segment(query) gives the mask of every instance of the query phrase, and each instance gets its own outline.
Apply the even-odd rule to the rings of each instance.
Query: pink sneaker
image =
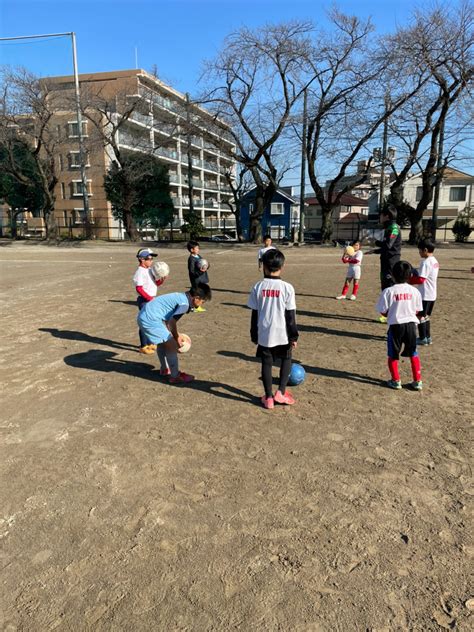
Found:
[[[160,369],[160,376],[166,376],[170,375],[171,372],[169,368],[165,368],[167,369]]]
[[[295,404],[295,400],[289,390],[286,390],[284,395],[282,394],[280,390],[279,390],[275,393],[274,400],[274,401],[280,404],[292,405]]]
[[[264,395],[261,399],[262,405],[263,403],[264,408],[269,409],[274,409],[274,401],[273,397],[266,398]]]
[[[180,372],[178,376],[176,377],[170,377],[168,381],[172,384],[176,384],[187,383],[191,382],[194,378],[194,376],[183,372]]]

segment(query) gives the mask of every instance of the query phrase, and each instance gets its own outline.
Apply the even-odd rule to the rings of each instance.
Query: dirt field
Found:
[[[472,334],[473,330],[474,248],[438,249],[441,268],[438,299],[432,321],[433,346],[421,349],[424,391],[386,389],[385,326],[376,323],[374,307],[378,293],[378,257],[365,257],[359,301],[336,302],[345,272],[335,249],[288,248],[285,278],[296,286],[300,343],[295,355],[308,371],[305,383],[293,389],[297,406],[266,411],[258,405],[262,389],[254,349],[249,339],[249,312],[244,308],[249,288],[258,278],[255,247],[202,248],[211,263],[210,277],[215,296],[204,314],[185,315],[180,328],[193,337],[192,351],[182,358],[181,368],[198,376],[190,386],[171,386],[158,376],[156,357],[138,355],[133,286],[136,248],[122,245],[52,247],[5,243],[0,249],[3,318],[1,353],[2,401],[2,491],[0,520],[3,617],[0,628],[6,631],[88,630],[99,631],[366,631],[472,629],[466,601],[474,596],[467,580],[471,553],[469,503],[474,490],[470,477],[468,433],[473,411]],[[186,250],[160,250],[171,269],[167,292],[187,288]],[[407,360],[401,362],[403,384],[412,381]],[[417,264],[417,250],[405,248],[404,257]]]

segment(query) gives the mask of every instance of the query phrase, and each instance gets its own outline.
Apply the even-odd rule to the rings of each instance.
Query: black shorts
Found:
[[[260,345],[257,346],[256,356],[262,359],[271,358],[273,362],[279,359],[284,359],[292,357],[292,348],[291,343],[287,343],[289,344],[272,347],[267,347]]]
[[[395,360],[399,359],[400,355],[404,357],[411,357],[417,354],[416,348],[417,326],[415,322],[391,325],[389,327],[387,341],[387,353],[388,357]],[[402,345],[404,345],[403,352],[400,354]]]
[[[418,312],[418,316],[421,320],[421,318],[425,319],[426,317],[430,317],[432,313],[434,307],[435,301],[427,301],[423,300],[422,303],[423,308],[422,312]]]

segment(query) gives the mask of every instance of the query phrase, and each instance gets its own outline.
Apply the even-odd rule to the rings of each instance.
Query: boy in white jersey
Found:
[[[418,314],[420,321],[418,328],[419,337],[417,341],[417,345],[428,345],[432,344],[430,325],[430,319],[437,296],[437,281],[439,270],[439,263],[433,254],[435,249],[434,243],[430,240],[426,239],[419,242],[418,247],[421,260],[417,273],[411,277],[410,283],[418,286],[422,297],[423,307],[422,313]]]
[[[248,305],[252,310],[251,325],[251,341],[258,345],[256,355],[261,358],[262,366],[262,377],[265,393],[261,400],[263,406],[267,409],[273,409],[275,403],[291,405],[295,403],[293,396],[286,388],[290,374],[292,349],[297,347],[298,332],[296,324],[296,311],[295,294],[293,286],[280,278],[285,259],[284,254],[274,248],[267,251],[263,256],[262,261],[264,272],[264,278],[254,286],[249,296]],[[279,387],[274,396],[272,388],[272,372],[273,362],[277,359],[281,360]]]
[[[258,254],[258,265],[259,271],[262,267],[263,263],[263,257],[266,252],[272,249],[275,249],[275,246],[272,245],[272,240],[271,236],[268,234],[263,237],[263,247],[259,249]]]
[[[137,304],[139,311],[143,305],[153,299],[157,293],[157,284],[150,270],[153,264],[153,261],[158,255],[148,248],[141,248],[137,254],[139,265],[133,277],[133,281],[137,294]],[[139,352],[145,354],[153,354],[156,348],[146,337],[140,329],[139,331],[140,345]]]
[[[356,300],[359,287],[359,283],[361,275],[361,266],[363,255],[362,251],[360,249],[360,242],[356,240],[351,244],[354,250],[354,254],[351,256],[344,254],[342,258],[342,263],[349,264],[344,285],[341,294],[335,298],[338,300],[344,300],[347,296],[351,281],[353,281],[353,286],[352,295],[350,296],[350,300],[354,301]]]
[[[421,294],[417,289],[408,283],[411,273],[411,265],[405,261],[399,261],[393,266],[392,273],[395,285],[384,289],[375,308],[384,316],[387,316],[387,321],[389,326],[387,339],[388,359],[388,366],[392,378],[386,384],[393,389],[402,389],[398,367],[398,362],[402,345],[404,345],[404,349],[401,355],[410,358],[413,380],[411,387],[415,390],[422,390],[421,368],[420,361],[416,348],[416,326],[419,322],[417,315],[423,309]]]

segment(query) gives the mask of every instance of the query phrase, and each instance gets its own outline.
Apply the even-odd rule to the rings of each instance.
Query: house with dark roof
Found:
[[[367,222],[369,209],[368,200],[357,197],[348,193],[342,195],[338,204],[334,207],[333,218],[333,225],[334,229],[333,234],[333,239],[352,240],[359,238],[360,227]],[[316,197],[305,198],[305,230],[310,232],[316,234],[321,230],[322,222],[322,209]]]
[[[279,188],[275,193],[270,203],[265,207],[262,222],[262,230],[263,234],[270,234],[273,239],[292,239],[299,226],[300,210],[298,200],[283,189]],[[242,232],[245,239],[249,238],[250,218],[255,208],[256,188],[252,188],[242,199],[241,206],[241,218]]]

